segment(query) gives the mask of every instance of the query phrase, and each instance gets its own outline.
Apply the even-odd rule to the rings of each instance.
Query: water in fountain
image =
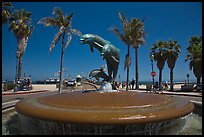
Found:
[[[197,114],[193,113],[191,113],[181,118],[177,119],[176,126],[175,124],[172,128],[171,126],[168,128],[164,128],[164,130],[159,130],[161,131],[157,134],[164,135],[202,135],[202,117]],[[19,120],[18,118],[20,117],[19,114],[18,115],[16,111],[9,111],[11,112],[3,113],[2,116],[2,135],[22,135],[31,134],[31,132],[29,132],[23,128],[25,126],[20,126]],[[60,128],[65,130],[61,133],[64,134],[71,134],[65,128],[66,126],[63,127]],[[97,133],[97,131],[102,132],[102,129],[99,128],[99,126],[95,126],[95,133]],[[47,128],[47,127],[44,123],[44,128],[39,130],[44,130],[41,132],[45,133],[47,131],[42,129]],[[120,129],[124,127],[117,127],[118,130],[122,130]],[[49,133],[49,134],[55,131],[60,131],[54,129],[54,130]],[[150,126],[145,127],[148,128],[145,130],[148,130]],[[58,127],[60,125],[55,125],[55,127]],[[22,124],[26,121],[26,120],[21,119],[24,121]],[[36,124],[38,125],[42,124],[40,123]],[[138,131],[137,134],[140,134]],[[105,128],[109,128],[108,126]],[[85,128],[89,128],[91,127],[87,127]],[[135,133],[137,131],[136,129]],[[49,128],[52,129],[54,128]]]
[[[101,83],[100,87],[96,90],[85,90],[81,92],[102,92],[100,93],[105,92],[120,92],[117,90],[113,90],[112,86],[110,82],[104,81],[105,82]]]
[[[23,133],[29,134],[33,135],[31,134],[55,135],[59,134],[60,135],[149,135],[153,134],[155,135],[160,133],[160,130],[165,130],[175,126],[180,122],[181,122],[180,118],[177,119],[160,122],[151,123],[145,124],[139,124],[119,125],[102,125],[98,124],[68,123],[62,123],[51,121],[47,121],[33,118],[24,116],[25,115],[19,115],[20,121],[19,126],[22,127],[27,127],[21,129]]]
[[[99,89],[98,89],[94,91],[101,92],[117,92],[117,90],[113,90],[112,86],[110,82],[105,82],[107,81],[104,82],[101,84]]]
[[[91,92],[85,93],[78,91],[61,94],[48,96],[44,97],[25,99],[17,103],[16,107],[19,117],[19,126],[28,134],[89,134],[93,135],[98,134],[109,134],[113,135],[124,134],[124,135],[131,134],[160,134],[164,130],[178,125],[179,119],[193,111],[193,104],[187,100],[169,96],[147,93],[125,92]]]

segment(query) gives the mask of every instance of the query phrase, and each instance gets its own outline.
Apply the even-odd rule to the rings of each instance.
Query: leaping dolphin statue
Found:
[[[101,56],[106,60],[108,71],[109,81],[115,81],[117,75],[118,69],[120,58],[120,50],[113,45],[109,41],[105,40],[99,36],[98,35],[90,34],[86,34],[81,36],[80,41],[82,45],[84,44],[88,44],[90,47],[91,52],[93,52],[93,48],[95,48],[99,51]]]
[[[100,69],[96,69],[92,70],[89,74],[89,77],[92,78],[94,77],[95,79],[99,80],[99,78],[103,78],[104,81],[108,81],[108,77],[109,78],[105,72]]]

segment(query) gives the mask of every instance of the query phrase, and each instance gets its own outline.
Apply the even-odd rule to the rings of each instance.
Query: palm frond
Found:
[[[63,16],[63,10],[62,12],[61,8],[57,7],[56,6],[53,10],[52,14],[59,16],[62,18]]]
[[[72,13],[68,16],[66,16],[66,20],[69,21],[72,19],[73,15],[73,13]]]
[[[50,52],[52,52],[52,50],[56,45],[60,38],[62,34],[65,30],[64,30],[63,26],[62,26],[57,34],[55,35],[53,40],[50,46],[49,51]]]
[[[124,29],[127,28],[128,24],[128,22],[125,16],[120,12],[118,14],[120,20],[122,24]]]
[[[112,31],[112,32],[118,36],[120,38],[122,34],[120,32],[118,28],[114,26],[114,27],[109,28],[108,30]]]
[[[13,5],[9,2],[2,2],[2,8],[8,7],[12,7],[13,9]]]
[[[65,48],[67,48],[72,39],[72,36],[70,32],[67,32],[68,38],[68,40],[65,46]]]
[[[74,33],[72,34],[76,35],[80,37],[82,36],[82,34],[79,30],[75,29],[70,29],[71,33]]]
[[[199,71],[197,72],[202,73],[197,69],[201,69],[196,66],[200,66],[202,63],[202,37],[192,36],[194,37],[191,37],[189,41],[189,45],[186,50],[188,51],[188,52],[186,56],[185,61],[190,61],[189,64],[189,69],[192,70],[192,68],[195,75],[199,75],[195,72]]]
[[[57,15],[53,17],[47,17],[43,18],[38,21],[38,24],[44,24],[46,26],[51,26],[56,27],[60,29],[58,33],[55,36],[50,46],[50,47],[49,51],[51,52],[52,50],[56,45],[60,38],[62,34],[62,33],[66,33],[68,36],[68,40],[65,45],[65,47],[67,47],[71,41],[72,39],[72,35],[70,34],[79,35],[77,36],[82,36],[82,34],[79,30],[73,29],[72,28],[71,24],[71,20],[73,16],[73,13],[72,13],[69,15],[64,16],[63,11],[59,8],[54,8],[52,14]]]
[[[24,9],[20,10],[15,10],[14,14],[13,12],[11,18],[9,19],[10,21],[8,30],[13,32],[17,39],[21,39],[22,37],[26,37],[30,36],[34,29],[34,27],[31,23],[32,18],[30,17],[32,14]]]
[[[44,24],[45,27],[50,26],[55,26],[56,25],[56,21],[52,18],[50,17],[46,17],[41,19],[40,19],[37,24]]]

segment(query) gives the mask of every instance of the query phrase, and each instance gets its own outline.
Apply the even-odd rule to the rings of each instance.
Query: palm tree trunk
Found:
[[[160,69],[159,72],[159,90],[163,89],[162,88],[162,69]]]
[[[19,59],[18,64],[19,62],[18,67],[18,76],[17,74],[18,78],[17,76],[18,81],[20,81],[22,68],[22,54],[21,54],[18,59]]]
[[[65,44],[64,41],[65,33],[64,31],[62,38],[62,51],[61,55],[60,68],[60,78],[59,89],[59,93],[61,93],[62,89],[62,83],[63,69],[62,71],[63,66],[64,52],[64,48]]]
[[[201,84],[200,83],[200,81],[201,77],[197,77],[197,85]]]
[[[136,69],[135,67],[136,73],[135,72],[136,83],[136,88],[134,89],[139,89],[138,80],[138,46],[136,46],[135,49],[135,62],[136,60],[135,65]]]
[[[197,86],[200,85],[200,81],[201,77],[197,77]],[[200,91],[200,89],[198,88],[195,89],[198,91]]]
[[[18,64],[19,60],[19,58],[16,54],[16,68],[15,81],[15,85],[14,92],[18,91],[18,68],[19,62]]]
[[[173,85],[173,69],[170,69],[170,91],[173,91],[174,90]]]
[[[126,91],[128,91],[129,81],[129,65],[127,65],[127,73],[126,86]],[[128,45],[128,51],[127,56],[129,59],[130,55],[130,45]]]

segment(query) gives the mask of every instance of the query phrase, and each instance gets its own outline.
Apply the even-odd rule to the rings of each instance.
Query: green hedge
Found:
[[[3,87],[4,91],[10,90],[14,89],[15,85],[14,83],[5,83]]]

